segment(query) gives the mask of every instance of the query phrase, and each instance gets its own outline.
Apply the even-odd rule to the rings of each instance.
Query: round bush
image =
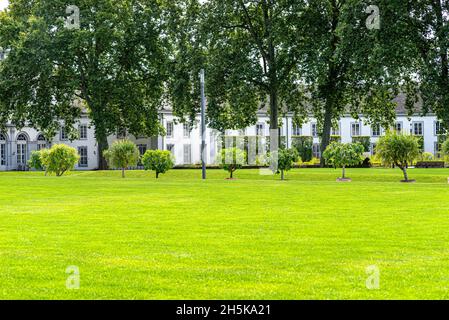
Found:
[[[174,166],[173,156],[170,151],[153,150],[149,150],[142,156],[142,162],[144,166],[145,170],[150,170],[155,171],[156,175],[156,179],[159,178],[159,174],[163,174],[165,173]]]

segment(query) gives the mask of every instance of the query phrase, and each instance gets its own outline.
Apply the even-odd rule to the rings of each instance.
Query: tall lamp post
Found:
[[[204,69],[201,69],[200,73],[201,93],[201,139],[202,141],[201,146],[201,150],[202,172],[202,179],[205,180],[206,178],[206,161],[205,157],[206,149],[206,135],[205,114],[205,73]]]

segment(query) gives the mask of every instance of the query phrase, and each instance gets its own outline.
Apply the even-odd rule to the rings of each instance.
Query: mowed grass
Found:
[[[120,172],[76,172],[64,177],[44,177],[42,173],[0,173],[0,299],[417,299],[449,299],[449,169],[410,170],[410,177],[418,180],[416,184],[401,184],[401,171],[385,169],[348,169],[352,183],[336,183],[340,171],[329,169],[302,169],[289,172],[286,181],[278,181],[279,177],[260,175],[258,170],[241,170],[236,173],[237,180],[226,180],[226,172],[219,170],[209,170],[207,181],[200,181],[201,171],[191,170],[173,170],[156,181],[154,174],[140,171],[129,172],[126,179],[120,179]],[[66,289],[67,266],[77,266],[80,271],[80,290]],[[367,290],[367,267],[373,265],[380,269],[380,289]]]

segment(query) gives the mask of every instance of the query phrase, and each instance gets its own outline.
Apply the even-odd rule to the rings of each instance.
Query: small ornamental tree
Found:
[[[131,167],[136,166],[140,158],[140,154],[138,148],[132,141],[126,140],[118,140],[113,143],[109,149],[104,152],[104,156],[108,162],[111,167],[122,170],[122,178],[125,178],[125,170]]]
[[[333,142],[328,146],[323,154],[323,157],[328,165],[331,165],[336,168],[342,168],[342,178],[339,180],[350,180],[346,178],[346,167],[360,164],[364,160],[363,154],[365,150],[364,145],[357,143],[350,143],[346,144],[337,142]]]
[[[224,170],[229,172],[230,174],[230,179],[233,179],[233,174],[236,170],[241,168],[243,165],[246,158],[246,153],[241,149],[233,147],[233,148],[222,149],[221,154],[221,166]]]
[[[44,166],[42,162],[42,153],[47,149],[43,149],[38,151],[33,151],[30,156],[30,158],[28,161],[28,166],[33,169],[40,171],[44,170]]]
[[[160,173],[164,174],[165,173],[174,166],[173,156],[170,151],[153,150],[149,150],[142,156],[142,162],[145,170],[151,170],[155,171],[156,175],[156,179],[158,179]]]
[[[58,177],[63,175],[66,172],[74,169],[80,158],[75,148],[68,146],[64,144],[55,144],[51,149],[40,152],[40,156],[42,167],[46,169],[46,173],[55,173]]]
[[[395,132],[388,132],[385,136],[380,138],[377,145],[376,150],[377,155],[382,159],[382,162],[388,165],[395,165],[403,171],[404,178],[403,182],[412,182],[408,179],[407,168],[420,154],[420,149],[418,139],[411,135],[403,134],[399,134]]]
[[[269,157],[269,162],[273,161],[273,156],[274,158],[277,156],[277,169],[277,173],[281,173],[281,180],[285,180],[285,171],[290,171],[293,166],[293,164],[299,160],[299,155],[298,151],[294,148],[290,149],[280,149],[279,151],[272,153],[274,155]]]

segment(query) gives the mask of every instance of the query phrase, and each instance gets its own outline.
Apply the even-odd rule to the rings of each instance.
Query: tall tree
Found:
[[[0,47],[9,48],[9,54],[0,67],[0,120],[2,124],[9,120],[19,127],[29,125],[54,135],[60,125],[58,119],[62,119],[67,127],[72,126],[84,108],[88,113],[95,128],[101,170],[107,166],[102,153],[108,148],[107,136],[123,128],[136,135],[154,136],[163,131],[158,118],[164,90],[166,48],[163,29],[164,23],[161,15],[162,3],[157,1],[124,0],[120,1],[106,0],[78,0],[69,2],[79,8],[79,29],[77,25],[76,8],[72,6],[68,12],[74,15],[69,28],[65,26],[68,2],[63,0],[11,0],[9,10],[0,15]]]
[[[345,114],[350,114],[356,119],[362,115],[367,117],[368,121],[388,127],[396,117],[394,98],[398,95],[402,80],[409,74],[401,67],[405,61],[410,61],[410,55],[400,47],[407,42],[402,33],[405,26],[401,23],[407,15],[407,7],[405,1],[328,0],[310,0],[302,17],[301,34],[303,38],[302,59],[299,68],[311,97],[312,113],[318,120],[321,136],[321,149],[323,154],[329,144],[332,126]]]
[[[409,46],[415,50],[416,63],[411,66],[417,75],[413,89],[416,95],[421,95],[424,107],[424,113],[431,112],[435,112],[440,119],[444,122],[447,128],[449,128],[449,0],[416,0],[414,1],[408,1],[409,17],[408,23],[410,38]]]
[[[181,33],[188,41],[182,41],[177,44],[178,58],[184,54],[188,57],[202,57],[202,66],[207,68],[208,121],[211,127],[221,130],[243,128],[257,122],[256,112],[263,107],[267,107],[270,115],[270,129],[279,129],[279,116],[285,111],[284,102],[300,98],[300,91],[295,89],[297,77],[295,68],[298,61],[296,31],[298,30],[297,17],[304,2],[288,0],[259,0],[255,1],[241,0],[213,0],[205,2],[201,5],[195,0],[178,1],[180,10],[185,13],[183,22],[190,22],[191,29],[184,27]],[[197,75],[200,63],[185,71],[192,76],[175,77],[171,87],[178,88],[183,85],[193,88],[193,84],[188,84],[185,79],[193,79],[197,82]],[[175,111],[184,114],[189,113],[185,106],[178,103],[186,94],[186,90],[177,92],[173,106]],[[192,103],[190,115],[197,113],[199,104]],[[191,30],[190,36],[185,35],[185,30]],[[194,96],[199,96],[197,90]]]

